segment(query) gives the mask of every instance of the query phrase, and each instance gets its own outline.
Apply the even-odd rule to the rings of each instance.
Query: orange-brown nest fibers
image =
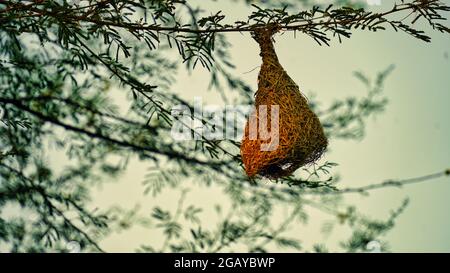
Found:
[[[291,175],[299,167],[312,163],[319,159],[325,150],[328,143],[321,124],[318,118],[310,109],[306,98],[301,94],[297,85],[288,75],[279,62],[272,41],[272,35],[276,32],[275,28],[268,28],[255,31],[252,37],[258,42],[261,51],[260,55],[263,61],[258,78],[258,89],[255,95],[255,109],[250,115],[246,125],[244,135],[240,149],[246,173],[250,177],[261,176],[273,179]]]

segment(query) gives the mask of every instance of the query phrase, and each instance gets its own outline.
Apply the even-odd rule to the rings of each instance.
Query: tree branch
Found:
[[[145,151],[157,154],[166,156],[171,159],[180,159],[187,162],[210,166],[217,169],[224,163],[219,162],[215,162],[203,161],[196,158],[186,156],[185,154],[179,153],[172,151],[163,151],[159,149],[151,147],[145,147],[141,146],[128,142],[120,140],[115,139],[97,132],[95,133],[63,122],[55,118],[46,115],[40,112],[34,110],[23,104],[19,101],[15,99],[0,98],[0,102],[14,105],[16,107],[31,114],[36,117],[45,122],[48,122],[63,128],[66,130],[86,135],[92,138],[101,140],[124,147],[130,148],[136,151]],[[153,158],[152,156],[148,155],[148,156]]]
[[[356,193],[365,193],[369,191],[389,187],[401,187],[407,185],[428,182],[435,179],[450,175],[450,169],[447,170],[431,174],[421,176],[407,179],[399,180],[387,180],[383,182],[364,186],[360,187],[350,188],[346,188],[333,192],[327,192],[323,194],[333,194]]]
[[[430,9],[432,13],[437,14],[436,10],[443,11],[450,11],[450,6],[442,4],[440,0],[415,0],[409,3],[404,3],[399,5],[395,4],[393,8],[385,12],[377,13],[366,12],[362,9],[357,10],[349,9],[341,9],[329,10],[331,6],[326,10],[313,9],[310,13],[305,12],[303,19],[296,18],[294,25],[282,18],[276,18],[281,22],[274,22],[281,31],[301,31],[306,33],[317,27],[337,32],[339,28],[349,29],[352,27],[357,27],[362,26],[362,29],[384,23],[388,23],[399,26],[401,21],[388,20],[384,17],[405,11],[420,12],[417,18],[424,16],[433,27],[435,26],[431,21],[438,18],[429,18],[422,11]],[[125,29],[131,32],[140,30],[175,33],[205,34],[209,33],[252,32],[259,28],[265,27],[268,23],[266,22],[259,22],[250,24],[250,20],[233,25],[225,25],[215,24],[214,27],[208,26],[203,28],[181,27],[177,26],[173,27],[163,26],[159,24],[133,23],[122,21],[103,19],[99,16],[93,16],[98,14],[88,14],[78,15],[67,10],[57,11],[37,8],[35,5],[27,5],[10,1],[0,1],[2,3],[8,6],[8,10],[27,11],[29,12],[28,16],[47,16],[56,18],[78,24],[82,22],[91,23],[100,26],[116,27]],[[316,12],[321,15],[315,16]],[[444,27],[443,30],[448,29]]]

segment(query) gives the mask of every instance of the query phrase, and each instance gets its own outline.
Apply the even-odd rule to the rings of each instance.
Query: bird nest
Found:
[[[321,124],[318,118],[309,107],[307,100],[300,92],[298,86],[288,75],[279,62],[272,41],[272,36],[277,31],[277,27],[257,29],[252,35],[259,45],[263,62],[258,77],[258,89],[255,95],[255,109],[250,115],[246,125],[240,150],[246,173],[250,177],[261,176],[273,179],[291,175],[295,170],[304,165],[312,163],[319,159],[324,152],[328,143]],[[267,132],[270,132],[270,138],[267,137]]]

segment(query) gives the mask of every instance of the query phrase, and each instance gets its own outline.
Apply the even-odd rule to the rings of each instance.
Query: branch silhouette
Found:
[[[355,193],[366,194],[370,191],[380,189],[391,187],[399,187],[421,183],[428,183],[441,177],[450,176],[450,169],[447,170],[411,178],[395,180],[391,179],[381,182],[359,187],[351,187],[340,189],[329,186],[329,181],[302,181],[304,186],[299,186],[286,188],[282,185],[276,185],[258,184],[257,186],[253,185],[245,185],[244,188],[250,191],[255,190],[262,190],[265,192],[282,192],[292,196],[303,195],[337,195],[351,193]],[[314,185],[310,188],[307,188],[309,183]]]
[[[292,15],[283,10],[272,10],[268,12],[255,5],[252,5],[259,10],[250,15],[247,22],[240,21],[232,25],[219,23],[225,18],[219,11],[216,15],[200,19],[200,27],[187,24],[180,26],[165,26],[157,23],[149,24],[140,20],[134,22],[126,21],[122,18],[114,15],[105,16],[101,10],[114,5],[109,1],[98,2],[96,9],[91,5],[84,7],[74,7],[70,9],[51,6],[50,8],[46,7],[45,2],[40,5],[36,3],[24,4],[19,2],[0,0],[0,4],[6,5],[5,9],[0,11],[0,22],[8,20],[44,16],[53,18],[74,24],[89,23],[99,26],[122,28],[130,32],[143,31],[153,31],[159,34],[169,33],[206,34],[237,32],[251,32],[269,25],[277,25],[279,30],[286,31],[299,31],[307,34],[326,43],[329,39],[321,39],[325,37],[319,33],[319,29],[332,32],[338,36],[350,37],[350,28],[366,29],[373,31],[384,30],[383,24],[390,24],[395,30],[400,29],[422,40],[429,41],[429,37],[423,34],[423,31],[416,31],[401,22],[415,12],[417,16],[412,20],[411,25],[415,23],[419,18],[424,17],[431,26],[442,32],[450,32],[449,28],[433,21],[445,19],[439,15],[438,11],[450,12],[450,6],[444,4],[438,0],[416,0],[393,6],[390,10],[378,13],[367,12],[363,9],[339,8],[333,10],[331,5],[325,10],[315,7],[311,10]],[[389,19],[385,17],[406,11],[411,13],[400,21],[393,19]],[[25,12],[26,15],[1,16],[1,14],[9,12]]]
[[[29,113],[43,121],[56,125],[65,129],[66,130],[86,135],[94,139],[99,139],[113,144],[132,149],[136,151],[144,151],[152,153],[166,156],[172,159],[177,159],[202,165],[206,165],[210,166],[214,168],[220,168],[218,167],[224,163],[204,161],[193,157],[186,156],[185,154],[172,151],[165,151],[157,148],[146,146],[140,146],[131,142],[115,139],[111,137],[98,132],[93,132],[64,122],[56,118],[34,110],[24,104],[19,100],[15,99],[3,98],[0,97],[0,102],[9,104],[13,105],[18,108]],[[155,157],[153,155],[147,154],[148,157],[153,158]]]
[[[450,175],[450,169],[439,172],[407,179],[395,180],[387,180],[383,182],[379,183],[372,184],[360,187],[348,188],[344,188],[339,190],[335,192],[328,192],[324,194],[334,194],[357,193],[365,193],[368,191],[380,189],[388,187],[400,187],[408,185],[422,183],[429,182],[438,178],[444,177]]]

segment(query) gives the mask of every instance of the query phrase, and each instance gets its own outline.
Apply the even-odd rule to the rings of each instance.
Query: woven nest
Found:
[[[326,148],[328,143],[319,119],[310,109],[306,98],[301,94],[297,85],[288,75],[279,62],[272,43],[272,37],[277,28],[267,28],[254,31],[253,38],[258,42],[261,51],[260,55],[263,61],[258,78],[258,89],[255,95],[255,111],[251,114],[247,122],[240,150],[246,173],[250,177],[261,176],[274,179],[290,175],[301,166],[312,163],[320,158]],[[269,133],[271,129],[271,105],[279,105],[279,124],[278,134],[274,136],[279,138],[277,148],[269,151],[262,149],[262,145],[267,145],[271,140],[266,137],[262,138],[258,127],[258,137],[249,137],[249,124],[251,119],[257,123],[262,118],[266,118]],[[259,105],[267,105],[266,117],[260,117]]]

